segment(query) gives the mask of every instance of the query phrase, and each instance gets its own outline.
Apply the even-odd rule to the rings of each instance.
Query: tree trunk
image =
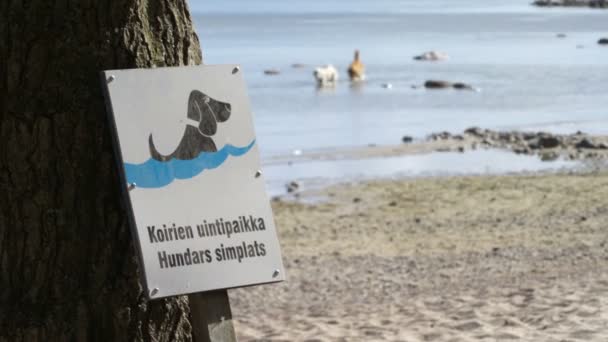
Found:
[[[199,44],[185,0],[106,0],[102,1],[4,0],[0,7],[0,341],[160,341],[191,340],[186,298],[177,298],[148,302],[139,283],[138,264],[120,193],[116,165],[100,82],[99,70],[200,64],[202,60]]]

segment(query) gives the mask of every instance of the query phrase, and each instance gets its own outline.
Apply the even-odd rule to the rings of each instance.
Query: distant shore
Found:
[[[604,9],[608,8],[608,1],[604,0],[537,0],[533,2],[533,5],[541,7],[579,7],[600,8]]]

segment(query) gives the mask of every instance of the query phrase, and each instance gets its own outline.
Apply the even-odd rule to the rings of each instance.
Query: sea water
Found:
[[[431,132],[443,130],[457,132],[474,125],[494,129],[523,129],[568,132],[580,130],[592,133],[608,133],[608,47],[598,45],[597,40],[608,35],[608,10],[535,8],[526,0],[497,1],[493,0],[378,0],[374,1],[318,0],[233,0],[229,1],[190,1],[206,64],[238,63],[243,67],[253,108],[258,142],[263,155],[287,153],[294,150],[399,143],[403,135],[422,137]],[[335,88],[317,89],[312,74],[312,67],[329,63],[335,65],[341,73],[341,80]],[[427,78],[467,82],[479,88],[479,92],[465,91],[412,89],[411,85],[421,85]],[[355,49],[360,49],[368,80],[363,84],[353,87],[347,80],[346,71]],[[432,49],[448,53],[450,60],[443,62],[420,62],[412,60],[413,56]],[[281,74],[274,76],[264,75],[263,69],[280,68]],[[306,68],[291,68],[294,63],[307,64]],[[385,83],[391,83],[392,89],[382,88]],[[558,33],[566,33],[566,38],[557,38]]]
[[[417,0],[288,0],[252,0],[206,1],[190,1],[206,64],[238,63],[244,71],[255,119],[257,139],[263,158],[309,150],[370,145],[399,144],[404,134],[422,139],[431,132],[442,131],[460,132],[470,126],[506,130],[541,130],[564,133],[580,130],[592,134],[608,134],[608,47],[596,44],[599,38],[608,36],[608,10],[565,8],[535,8],[526,0]],[[318,89],[312,75],[313,67],[331,63],[339,70],[341,79],[335,87]],[[356,49],[360,49],[368,80],[359,86],[348,83],[346,71]],[[432,90],[411,87],[421,85],[428,79],[467,82],[480,91]],[[442,62],[416,62],[411,57],[429,50],[437,50],[449,54],[449,60]],[[279,75],[269,76],[262,71],[275,68],[281,71]],[[304,68],[291,68],[294,63],[306,64]]]

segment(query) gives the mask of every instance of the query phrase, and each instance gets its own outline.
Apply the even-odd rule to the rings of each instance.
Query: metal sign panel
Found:
[[[139,247],[149,298],[154,298],[280,281],[285,280],[279,244],[269,201],[265,191],[265,183],[260,171],[260,159],[245,84],[237,66],[223,65],[169,68],[103,71],[108,106],[114,124],[120,168],[131,213],[133,230]]]

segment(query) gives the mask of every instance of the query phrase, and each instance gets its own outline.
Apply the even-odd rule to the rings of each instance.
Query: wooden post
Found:
[[[237,342],[231,311],[227,290],[216,290],[207,292],[197,293],[189,295],[189,302],[191,313],[191,320],[193,331],[193,342]]]

